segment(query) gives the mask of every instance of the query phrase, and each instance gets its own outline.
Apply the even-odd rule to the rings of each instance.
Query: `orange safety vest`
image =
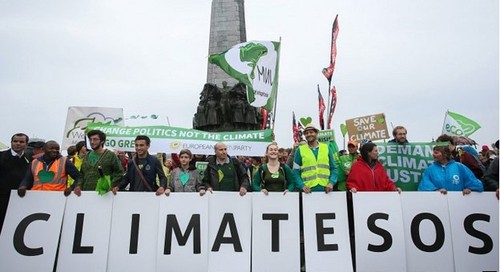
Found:
[[[33,175],[34,181],[33,185],[32,190],[55,191],[64,191],[67,187],[67,175],[65,169],[66,160],[65,156],[55,160],[52,164],[47,171],[51,171],[55,174],[53,179],[51,181],[41,182],[38,175],[40,171],[44,170],[44,164],[37,159],[32,161],[31,171]]]

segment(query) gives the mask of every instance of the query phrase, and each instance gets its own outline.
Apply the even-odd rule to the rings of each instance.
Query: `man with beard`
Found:
[[[81,168],[82,179],[76,185],[74,191],[76,195],[81,196],[81,190],[88,191],[96,190],[98,179],[102,177],[106,178],[109,177],[111,184],[111,190],[115,195],[118,190],[118,186],[123,176],[124,172],[122,165],[117,156],[111,151],[104,148],[104,144],[107,136],[100,130],[92,130],[87,133],[92,151],[87,153],[84,157]]]
[[[18,188],[20,183],[28,169],[31,159],[31,155],[26,152],[27,145],[29,138],[26,134],[18,133],[11,137],[11,148],[7,150],[0,152],[0,232],[3,225],[4,220],[10,196],[11,190]]]
[[[310,124],[304,128],[304,135],[308,145],[300,145],[295,154],[294,158],[293,171],[311,191],[324,191],[327,193],[332,191],[334,186],[337,182],[337,171],[332,152],[327,144],[318,142],[318,136],[319,130],[314,125]]]
[[[64,191],[64,195],[68,196],[71,192],[71,188],[67,187],[68,173],[77,183],[80,179],[81,175],[77,168],[72,164],[70,160],[60,154],[60,147],[58,143],[54,141],[47,141],[43,147],[43,155],[37,158],[32,161],[28,170],[18,189],[18,194],[20,197],[24,197],[27,189],[47,191]]]

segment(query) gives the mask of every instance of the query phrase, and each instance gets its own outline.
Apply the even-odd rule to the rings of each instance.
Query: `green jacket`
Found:
[[[89,159],[90,152],[85,156],[84,156],[81,168],[82,179],[77,185],[83,190],[91,191],[96,189],[97,180],[98,180],[100,176],[98,168],[101,167],[104,176],[109,175],[111,180],[111,187],[118,186],[124,175],[124,171],[122,166],[116,154],[106,149],[97,162],[92,166]]]

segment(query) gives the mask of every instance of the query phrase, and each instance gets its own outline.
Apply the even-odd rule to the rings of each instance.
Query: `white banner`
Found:
[[[113,206],[111,224],[111,230],[107,270],[111,272],[115,271],[119,272],[126,271],[155,271],[156,267],[156,246],[158,242],[158,225],[157,223],[160,197],[155,197],[154,194],[143,192],[121,192],[113,197]]]
[[[57,271],[215,271],[251,271],[289,271],[299,271],[298,193],[272,193],[267,197],[260,192],[250,193],[243,197],[237,192],[215,192],[202,197],[197,193],[172,193],[169,197],[146,193],[119,192],[115,197],[110,192],[101,197],[95,192],[83,192],[81,198],[74,195],[65,198],[61,192],[28,191],[24,198],[19,198],[13,190],[0,240],[0,262],[2,271],[52,271],[59,241]],[[463,197],[460,191],[442,195],[438,192],[366,193],[361,192],[353,195],[357,271],[498,271],[499,237],[499,206],[494,192],[475,193]],[[321,193],[303,194],[303,215],[306,265],[307,271],[353,271],[352,265],[345,192]]]
[[[79,197],[73,194],[67,197],[67,204],[64,216],[57,266],[58,271],[86,272],[90,271],[94,272],[107,271],[107,261],[111,222],[111,217],[113,197],[111,191],[100,197],[96,192],[85,192]],[[128,239],[129,237],[123,239]]]
[[[250,271],[251,236],[252,212],[251,214],[252,204],[252,194],[248,194],[244,196],[240,196],[238,192],[219,192],[215,191],[210,197],[209,222],[209,264],[208,271],[212,272],[227,271],[240,271],[238,272]]]
[[[454,265],[450,224],[448,209],[448,204],[446,196],[438,192],[403,192],[401,195],[401,204],[403,212],[403,218],[406,240],[406,256],[408,271],[454,271]]]
[[[267,196],[260,192],[255,192],[252,196],[253,200],[252,241],[252,271],[281,271],[285,272],[300,271],[299,208],[299,193],[287,193],[284,196],[282,192],[270,192]]]
[[[353,201],[355,224],[355,233],[356,237],[355,241],[356,255],[356,271],[383,271],[388,272],[392,271],[396,272],[405,271],[406,267],[405,244],[402,212],[400,204],[400,195],[396,192],[359,192],[352,195]]]
[[[173,193],[166,197],[160,197],[159,225],[158,226],[159,232],[157,238],[156,271],[177,271],[181,272],[186,271],[207,271],[208,261],[208,233],[209,229],[208,224],[209,218],[208,209],[209,205],[208,203],[209,195],[200,196],[198,193]]]
[[[303,194],[303,220],[304,224],[305,256],[306,271],[310,272],[323,271],[332,271],[333,265],[337,271],[353,271],[351,257],[351,249],[350,245],[348,224],[346,194],[345,192],[332,192],[327,194],[320,192]]]
[[[113,125],[124,125],[124,117],[122,108],[89,107],[69,107],[68,110],[61,149],[65,150],[70,146],[75,144],[85,139],[85,130],[87,127],[88,123],[103,123]]]
[[[2,271],[52,271],[55,261],[60,230],[66,200],[62,192],[52,192],[28,191],[23,199],[19,197],[16,190],[12,190],[9,204],[4,223],[0,237],[0,262]]]
[[[449,207],[450,218],[453,241],[453,249],[455,264],[455,268],[457,272],[480,271],[498,271],[499,265],[499,247],[498,243],[499,239],[499,207],[498,200],[493,192],[487,192],[481,193],[473,192],[469,195],[464,196],[461,192],[448,192],[447,196]]]

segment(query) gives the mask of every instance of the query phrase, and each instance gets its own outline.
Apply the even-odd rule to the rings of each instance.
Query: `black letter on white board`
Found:
[[[442,223],[439,218],[435,215],[430,213],[421,213],[416,215],[412,221],[410,230],[412,239],[416,247],[421,250],[425,252],[435,252],[439,250],[443,245],[445,240],[445,236],[444,227]],[[435,227],[436,239],[434,243],[430,245],[427,245],[422,242],[420,235],[420,223],[426,219],[431,221]]]
[[[387,220],[389,219],[389,215],[384,213],[375,213],[371,215],[370,215],[367,220],[367,226],[370,231],[381,236],[383,238],[384,242],[380,245],[375,245],[369,244],[368,246],[368,250],[374,252],[383,252],[389,250],[392,245],[393,240],[391,234],[386,230],[377,226],[376,225],[375,223],[377,219],[382,219]]]
[[[317,245],[318,251],[337,251],[338,249],[338,244],[325,244],[324,234],[333,234],[334,232],[334,228],[324,228],[323,225],[323,221],[327,219],[335,219],[335,213],[320,213],[316,214],[316,227],[317,241]]]
[[[271,220],[271,244],[272,252],[279,252],[279,221],[282,220],[288,220],[288,214],[262,214],[262,219],[265,220]]]
[[[194,234],[193,241],[193,254],[201,254],[201,237],[200,214],[194,214],[192,215],[185,232],[184,235],[181,232],[176,216],[173,214],[168,214],[167,217],[165,237],[164,251],[164,255],[168,255],[171,254],[172,240],[172,232],[175,232],[175,234],[177,241],[180,246],[185,246],[190,235],[192,230]]]
[[[485,233],[481,232],[477,230],[473,227],[474,222],[479,220],[483,221],[490,222],[490,216],[485,214],[469,214],[464,220],[464,228],[466,232],[470,235],[483,241],[484,246],[480,248],[469,246],[468,252],[476,254],[487,254],[491,252],[493,248],[493,242],[490,236]]]
[[[26,256],[35,256],[43,254],[43,247],[35,248],[28,248],[24,242],[24,238],[26,230],[29,224],[30,224],[34,221],[40,220],[47,221],[50,217],[50,215],[45,213],[36,213],[28,216],[23,219],[19,224],[16,229],[14,233],[13,240],[14,247],[19,254]]]
[[[242,252],[242,248],[238,233],[235,222],[234,217],[232,213],[225,213],[223,217],[216,237],[211,251],[219,251],[220,247],[222,243],[233,244],[234,252]],[[223,237],[224,233],[227,227],[228,224],[229,226],[231,237]]]
[[[138,247],[139,227],[140,218],[140,214],[132,214],[131,231],[130,237],[129,254],[137,254]]]
[[[93,252],[93,247],[91,246],[81,246],[82,236],[83,232],[84,214],[82,213],[78,213],[77,216],[75,227],[75,231],[74,238],[72,254],[78,253],[85,254],[92,254]]]

